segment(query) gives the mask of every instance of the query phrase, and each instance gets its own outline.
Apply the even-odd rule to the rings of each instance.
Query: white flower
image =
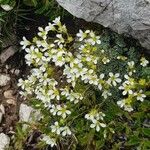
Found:
[[[23,37],[23,41],[20,42],[20,45],[24,46],[21,48],[24,49],[32,43],[25,38],[27,37]]]
[[[61,132],[62,136],[71,135],[71,131],[68,126],[64,126],[66,127],[61,127],[61,128],[62,134]]]
[[[18,81],[18,84],[17,85],[21,87],[23,89],[25,89],[25,87],[28,83],[28,81],[26,80],[24,80],[20,78]]]
[[[67,33],[67,29],[65,25],[62,25],[61,27],[60,25],[58,29],[60,33],[61,32],[62,34],[62,32]]]
[[[103,120],[103,119],[105,116],[105,114],[101,112],[97,112],[97,110],[93,109],[93,111],[92,109],[90,113],[85,115],[85,117],[87,120],[91,120],[93,122],[95,120]]]
[[[33,46],[29,47],[31,48],[27,48],[24,50],[28,53],[25,55],[26,63],[30,66],[32,63],[34,58],[36,58],[34,51],[35,47]]]
[[[125,105],[124,108],[124,110],[129,112],[133,111],[133,108],[129,105]]]
[[[67,98],[68,100],[75,103],[75,104],[79,102],[79,100],[82,100],[83,98],[83,97],[80,93],[76,93],[72,91],[71,91]]]
[[[131,90],[131,86],[125,83],[123,83],[123,85],[118,88],[121,90],[123,90],[122,94],[124,95],[129,94],[133,94],[133,91]]]
[[[79,37],[79,41],[83,41],[87,36],[89,32],[90,34],[90,30],[87,30],[84,32],[81,30],[80,29],[78,34],[77,32],[77,37]]]
[[[7,4],[4,5],[0,5],[2,6],[0,7],[6,11],[9,11],[13,9],[14,8]]]
[[[147,96],[144,94],[143,95],[143,90],[140,90],[140,91],[133,94],[138,98],[136,99],[142,102],[145,100],[143,99]]]
[[[56,25],[60,26],[61,24],[60,20],[60,16],[56,18],[54,19],[56,20],[53,20],[54,25]]]
[[[140,60],[142,62],[140,64],[144,67],[146,67],[149,63],[148,59],[147,61],[143,56]]]
[[[41,135],[43,136],[41,140],[42,142],[43,140],[46,144],[51,146],[52,147],[56,146],[56,139],[50,137],[44,134],[45,135]]]
[[[133,62],[135,61],[132,61],[127,63],[130,69],[134,68],[135,63]]]
[[[51,81],[49,77],[48,79],[48,74],[46,73],[44,73],[42,77],[41,75],[41,79],[40,77],[39,82],[43,84],[44,86],[48,85]]]
[[[50,108],[50,112],[55,116],[57,114],[58,110],[55,105],[51,105]]]
[[[52,89],[48,91],[49,93],[50,99],[53,99],[60,100],[60,96],[59,91],[55,88]]]
[[[101,89],[102,91],[102,84],[104,80],[103,79],[105,75],[103,74],[104,73],[100,74],[98,87],[100,91]]]
[[[100,121],[94,120],[93,119],[93,123],[89,126],[92,128],[95,128],[98,133],[100,131],[100,127],[101,127],[105,128],[106,126],[106,124],[102,123],[98,122]]]
[[[128,102],[127,103],[128,99],[122,99],[124,100],[117,101],[118,106],[122,108],[124,108],[124,110],[129,112],[133,111],[133,109],[129,103]]]
[[[58,39],[54,41],[54,43],[58,43],[59,46],[60,44],[65,42],[64,37],[63,39],[62,34],[56,34],[56,36]]]
[[[52,132],[58,134],[59,136],[61,132],[61,128],[58,123],[58,122],[55,122],[54,125],[51,125],[51,130]]]
[[[36,40],[36,42],[35,42],[37,47],[41,48],[40,47],[42,48],[40,50],[43,52],[49,49],[50,48],[52,47],[50,46],[54,44],[50,44],[50,45],[45,41],[47,40]]]
[[[41,27],[38,27],[38,30],[41,32],[37,32],[39,33],[37,34],[45,40],[47,39],[47,34],[48,32]]]
[[[103,99],[107,99],[107,97],[112,95],[108,90],[104,90],[102,94],[102,96],[105,98]]]
[[[118,85],[116,84],[121,82],[121,80],[119,77],[121,75],[119,73],[113,74],[111,71],[109,74],[110,78],[108,79],[108,83],[111,84],[111,82],[114,86]]]
[[[50,31],[55,31],[55,28],[54,24],[48,23],[48,26],[45,27],[45,31],[49,32]]]
[[[89,34],[91,38],[86,41],[90,43],[93,45],[95,45],[97,42],[97,44],[101,44],[100,37],[101,36],[96,36],[92,30]]]
[[[110,61],[107,57],[103,57],[102,61],[104,65],[105,64],[106,64],[110,62]]]
[[[124,98],[123,100],[117,101],[117,105],[122,108],[126,105],[126,100]]]
[[[55,64],[56,66],[60,66],[60,67],[64,65],[65,63],[65,58],[61,55],[60,54],[52,56],[52,61],[56,63]]]
[[[90,78],[94,75],[93,74],[94,70],[90,69],[91,70],[86,70],[86,74],[82,76],[81,80],[82,80],[86,83],[88,83]]]
[[[67,87],[63,89],[59,89],[61,90],[61,95],[68,97],[70,93],[69,94],[69,89]]]
[[[123,82],[129,85],[134,85],[134,79],[128,76],[129,75],[124,75],[124,77],[126,80],[127,81]]]
[[[89,84],[98,85],[98,81],[99,81],[97,77],[97,75],[92,75],[94,76],[90,76],[89,79]]]
[[[62,117],[64,120],[67,116],[68,115],[72,114],[71,113],[71,111],[67,110],[67,106],[65,104],[62,108],[60,105],[57,105],[57,110],[58,110],[57,114],[58,116],[62,116]]]
[[[134,68],[135,63],[133,62],[135,61],[132,61],[127,63],[129,67],[130,71],[129,70],[129,75],[132,75],[134,71],[135,74],[136,70]]]

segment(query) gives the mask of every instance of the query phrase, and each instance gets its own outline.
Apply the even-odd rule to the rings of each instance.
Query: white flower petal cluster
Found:
[[[124,108],[124,110],[129,112],[133,111],[133,109],[131,105],[132,104],[129,104],[127,99],[122,99],[124,100],[117,101],[118,106],[121,106],[119,107]]]
[[[142,102],[143,102],[146,97],[146,96],[147,95],[143,94],[143,90],[140,90],[140,91],[133,94],[136,96],[136,99]]]
[[[63,136],[71,135],[72,133],[68,126],[63,126],[65,127],[61,127],[62,135]]]
[[[116,84],[119,83],[122,81],[119,77],[121,75],[118,73],[114,74],[111,72],[109,73],[110,79],[109,77],[108,82],[111,86],[111,84],[114,86],[118,85]]]
[[[128,65],[129,74],[130,76],[134,73],[136,72],[135,67],[135,62],[133,61],[131,61],[127,63]]]
[[[82,94],[80,93],[74,92],[73,90],[69,91],[67,87],[63,89],[61,89],[61,95],[66,97],[67,101],[68,99],[69,101],[74,103],[75,104],[82,100],[83,98]]]
[[[41,141],[44,141],[46,144],[51,146],[52,147],[56,146],[57,144],[56,143],[56,139],[52,138],[51,137],[44,134],[45,135],[42,135]]]
[[[64,120],[67,116],[68,115],[72,114],[71,113],[71,111],[67,110],[67,106],[65,104],[64,106],[58,105],[57,106],[53,105],[50,107],[50,111],[55,117],[56,113],[58,116],[62,116],[62,117]]]
[[[102,93],[102,97],[103,95],[104,99],[107,99],[109,95],[110,97],[112,95],[108,90],[104,90]]]
[[[87,39],[87,37],[90,32],[90,30],[87,30],[84,32],[81,30],[80,29],[78,34],[77,32],[77,36],[79,39],[79,41],[83,41],[86,37]]]
[[[86,119],[91,121],[92,122],[90,126],[91,128],[95,128],[97,132],[99,132],[101,127],[104,128],[106,127],[106,124],[104,123],[103,122],[105,115],[105,114],[101,112],[97,112],[97,110],[93,109],[95,110],[93,110],[88,114],[85,115],[85,117]]]
[[[61,134],[61,127],[60,127],[58,122],[55,122],[54,125],[51,125],[51,129],[52,133],[55,133],[59,135]]]
[[[25,38],[27,37],[23,37],[23,41],[20,42],[20,45],[24,46],[21,48],[24,49],[32,43]]]
[[[39,29],[38,36],[44,39],[45,41],[47,38],[48,30],[47,32],[46,27],[44,30],[41,26],[40,28],[39,26],[38,31]]]
[[[146,97],[146,96],[143,91],[144,90],[139,90],[139,91],[135,89],[136,81],[131,77],[127,75],[124,75],[125,80],[126,79],[119,88],[119,89],[124,91],[121,93],[125,96],[129,96],[128,97],[117,102],[118,106],[119,106],[125,110],[129,112],[133,111],[132,104],[133,100],[137,100],[143,102]]]
[[[54,125],[51,125],[51,130],[52,132],[57,134],[58,135],[62,134],[60,135],[64,136],[71,135],[72,133],[68,126],[64,126],[64,127],[59,126],[59,123],[57,122],[55,122]]]
[[[145,57],[142,57],[140,60],[141,63],[140,64],[144,67],[146,67],[149,63],[148,59],[147,61]]]
[[[106,64],[110,62],[110,59],[106,57],[103,57],[102,61],[104,65],[105,64]]]
[[[129,75],[124,75],[124,77],[126,80],[126,81],[122,83],[122,85],[118,88],[121,90],[123,90],[122,94],[124,95],[131,94],[129,95],[133,94],[133,92],[132,88],[134,84],[134,79],[128,76]]]
[[[6,11],[9,11],[13,9],[13,7],[7,4],[2,5],[2,3],[0,6],[2,6],[0,7]]]

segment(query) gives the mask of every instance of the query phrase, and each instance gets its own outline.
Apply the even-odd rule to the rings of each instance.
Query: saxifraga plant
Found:
[[[134,110],[135,112],[141,107],[139,102],[143,102],[147,95],[147,89],[149,82],[147,77],[143,77],[139,70],[141,70],[148,65],[149,61],[142,56],[139,60],[134,61],[123,55],[123,52],[116,49],[115,53],[107,50],[107,48],[101,43],[102,37],[96,36],[93,31],[87,30],[84,33],[81,29],[73,38],[67,31],[66,26],[60,22],[60,16],[51,22],[45,28],[39,27],[38,35],[31,41],[29,41],[24,37],[20,44],[21,44],[27,53],[25,57],[26,63],[30,66],[32,66],[31,73],[26,79],[20,79],[18,84],[21,88],[20,94],[30,101],[33,107],[41,111],[41,117],[38,121],[34,123],[34,127],[41,133],[40,140],[38,146],[42,145],[42,147],[49,145],[58,149],[78,149],[78,147],[88,149],[104,149],[121,146],[124,142],[115,143],[113,147],[112,144],[114,141],[114,135],[119,137],[121,133],[129,125],[123,125],[121,130],[120,124],[123,118],[131,119],[129,114],[133,114]],[[56,34],[56,36],[49,36]],[[106,143],[110,143],[107,146]]]

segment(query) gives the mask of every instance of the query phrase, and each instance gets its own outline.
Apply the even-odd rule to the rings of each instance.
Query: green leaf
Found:
[[[148,128],[143,128],[142,130],[143,134],[149,137],[150,137],[150,129]]]
[[[140,143],[140,141],[139,137],[133,135],[133,136],[130,137],[128,143],[127,141],[127,146],[131,146],[136,145]]]
[[[104,139],[102,139],[97,141],[96,142],[96,150],[98,150],[103,147],[105,143]]]
[[[143,148],[144,150],[148,150],[149,147],[150,149],[150,141],[146,140],[143,142]]]
[[[29,6],[33,6],[36,7],[38,3],[37,0],[25,0],[23,1],[25,5]]]

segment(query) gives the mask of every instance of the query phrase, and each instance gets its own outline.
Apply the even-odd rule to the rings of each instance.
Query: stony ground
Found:
[[[20,77],[21,73],[22,73],[22,69],[20,69],[22,64],[18,58],[16,62],[16,58],[18,54],[13,55],[15,56],[8,58],[5,62],[0,64],[0,143],[0,150],[3,150],[3,144],[6,144],[9,140],[9,138],[5,135],[7,135],[10,137],[15,134],[15,129],[17,121],[18,123],[19,118],[19,114],[20,104],[23,103],[24,100],[19,96],[19,91],[17,86],[17,82]],[[2,140],[3,138],[3,142]]]

